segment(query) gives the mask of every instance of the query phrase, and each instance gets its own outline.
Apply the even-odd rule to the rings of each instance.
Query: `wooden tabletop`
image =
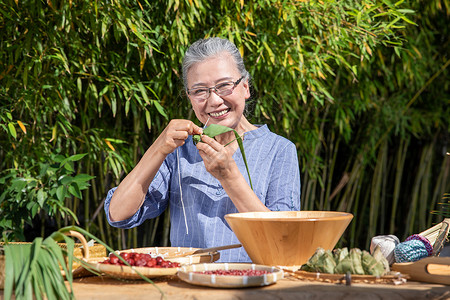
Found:
[[[350,286],[341,284],[317,282],[302,280],[289,276],[272,285],[258,288],[222,289],[191,285],[180,280],[175,276],[169,276],[153,279],[155,285],[138,280],[119,280],[104,276],[93,276],[75,279],[73,286],[76,298],[84,300],[91,299],[165,299],[161,296],[163,292],[166,299],[200,299],[211,300],[234,299],[253,299],[257,300],[276,299],[365,299],[450,299],[450,286],[437,284],[429,284],[410,281],[402,285],[386,284],[369,284],[355,283]]]

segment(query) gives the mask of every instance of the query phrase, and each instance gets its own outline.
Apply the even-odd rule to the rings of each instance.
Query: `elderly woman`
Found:
[[[117,187],[109,190],[105,203],[105,209],[110,225],[127,229],[139,225],[147,219],[158,217],[169,205],[171,226],[170,236],[171,246],[203,248],[240,243],[224,218],[229,213],[272,210],[281,211],[300,209],[300,181],[298,160],[295,145],[287,139],[271,132],[266,125],[252,125],[243,114],[246,102],[250,98],[249,82],[250,76],[245,68],[243,60],[236,46],[228,40],[219,38],[201,39],[191,45],[185,55],[182,68],[185,90],[197,118],[203,125],[217,124],[233,128],[242,138],[254,190],[250,187],[245,165],[233,132],[224,133],[214,139],[203,135],[202,142],[194,145],[191,135],[202,134],[202,128],[187,119],[171,120],[163,132],[149,148],[136,166]],[[250,262],[249,257],[243,248],[221,251],[221,262]]]

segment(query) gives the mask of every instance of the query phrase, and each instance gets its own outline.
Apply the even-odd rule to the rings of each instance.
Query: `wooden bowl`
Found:
[[[254,263],[258,264],[274,266],[281,266],[296,269],[306,262],[314,253],[319,246],[327,250],[332,250],[344,232],[353,217],[351,213],[327,211],[274,211],[272,212],[255,212],[226,214],[225,218],[232,229]]]

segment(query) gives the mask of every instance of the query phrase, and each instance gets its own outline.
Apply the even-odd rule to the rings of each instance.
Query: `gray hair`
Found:
[[[250,75],[246,69],[244,63],[243,59],[237,47],[231,42],[229,40],[216,37],[211,38],[198,40],[191,45],[186,52],[183,60],[182,67],[182,72],[183,82],[185,90],[187,89],[187,74],[190,68],[195,64],[203,61],[209,58],[217,56],[221,53],[225,52],[229,53],[234,60],[237,68],[240,74],[246,79],[250,79]]]

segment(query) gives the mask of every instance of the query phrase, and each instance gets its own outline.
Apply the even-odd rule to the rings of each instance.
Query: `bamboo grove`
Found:
[[[450,110],[448,65],[450,6],[448,0],[410,1],[293,1],[270,0],[210,1],[196,0],[138,1],[116,0],[100,1],[0,0],[0,225],[4,239],[28,240],[36,236],[43,236],[64,225],[79,224],[115,248],[168,245],[168,213],[146,222],[137,229],[119,230],[107,225],[102,203],[108,190],[118,184],[172,118],[196,119],[182,90],[180,74],[182,56],[189,44],[200,38],[212,36],[228,37],[239,47],[252,78],[252,97],[248,104],[247,117],[255,124],[267,123],[271,130],[289,138],[297,145],[301,171],[303,210],[335,210],[352,212],[355,216],[342,241],[350,247],[367,248],[371,237],[378,234],[395,234],[400,237],[422,231],[441,220],[440,202],[444,194],[450,192],[450,159],[448,153]]]

